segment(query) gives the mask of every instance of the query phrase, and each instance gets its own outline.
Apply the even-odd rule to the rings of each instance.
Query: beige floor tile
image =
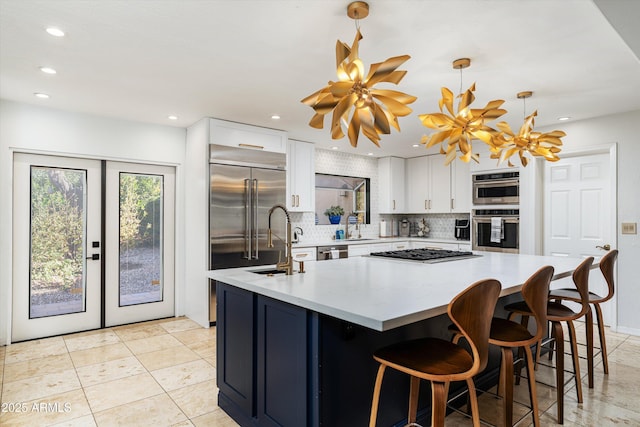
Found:
[[[7,347],[6,346],[5,364],[9,364],[14,363],[57,355],[64,354],[68,352],[66,345],[62,337],[49,338],[36,340],[13,344]]]
[[[4,402],[21,402],[39,399],[77,389],[80,389],[80,383],[76,374],[75,370],[71,370],[61,371],[44,375],[11,382],[4,382],[2,398]]]
[[[131,356],[94,365],[88,365],[77,369],[77,373],[83,387],[88,387],[93,385],[110,381],[130,376],[141,374],[147,372],[144,367],[135,357]]]
[[[195,384],[171,391],[169,395],[180,408],[190,419],[210,412],[212,408],[217,407],[217,393],[214,392],[215,386],[212,381],[207,381]]]
[[[98,427],[123,426],[170,426],[187,420],[186,416],[180,410],[167,394],[159,395],[109,409],[94,414]]]
[[[190,420],[186,420],[172,425],[171,427],[192,427],[194,426]]]
[[[69,353],[51,356],[39,359],[35,359],[14,363],[7,366],[4,373],[4,382],[11,382],[33,377],[40,376],[61,371],[70,370],[74,369]]]
[[[81,417],[75,418],[71,420],[65,421],[64,422],[52,425],[51,427],[96,427],[96,423],[92,414]]]
[[[204,358],[211,357],[216,357],[216,340],[208,340],[206,341],[202,341],[187,345],[190,349],[197,353],[199,356]]]
[[[138,375],[130,376],[120,379],[99,384],[84,388],[87,399],[91,408],[94,413],[132,402],[164,393],[164,391],[148,372]]]
[[[186,318],[179,318],[169,322],[165,322],[160,324],[167,332],[171,333],[198,328],[203,328],[199,324],[190,319]]]
[[[192,421],[195,427],[237,427],[238,425],[232,418],[228,416],[225,412],[218,408],[213,410],[213,411],[195,418]]]
[[[172,335],[182,342],[184,344],[188,345],[198,343],[198,342],[215,340],[215,328],[199,328],[197,329],[191,329],[172,333]]]
[[[89,426],[92,424],[69,424],[70,420],[88,416],[93,420],[90,409],[82,389],[75,390],[49,396],[45,398],[31,401],[26,401],[22,404],[26,412],[18,413],[0,413],[0,425],[4,427],[15,426],[27,426],[76,425]]]
[[[109,329],[99,331],[94,331],[90,334],[77,336],[75,335],[65,337],[65,341],[69,352],[71,352],[99,347],[120,342],[120,339],[116,333]]]
[[[182,345],[178,340],[169,334],[140,339],[126,342],[127,347],[136,355],[151,352]]]
[[[124,343],[117,343],[113,344],[110,344],[100,347],[76,351],[69,353],[75,367],[78,368],[89,365],[93,365],[132,356],[133,354]]]
[[[140,339],[147,338],[160,335],[167,334],[167,331],[158,324],[146,325],[148,324],[143,324],[124,328],[115,328],[114,331],[123,341],[130,341]]]
[[[206,361],[214,367],[216,367],[216,358],[214,357],[205,357],[202,359]]]
[[[178,365],[157,370],[150,372],[154,377],[166,391],[172,391],[190,385],[206,381],[212,381],[215,377],[215,369],[209,364],[203,360],[198,360]]]
[[[148,353],[144,353],[137,356],[138,360],[145,366],[147,370],[152,371],[200,359],[200,356],[185,346],[177,346],[166,349]]]

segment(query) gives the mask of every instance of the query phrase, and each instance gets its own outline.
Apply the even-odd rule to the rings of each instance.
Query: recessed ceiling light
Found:
[[[279,120],[281,117],[279,115],[275,114],[271,116],[271,119],[275,120]]]
[[[177,120],[178,118],[178,116],[173,115],[169,115],[168,118],[170,120]]]
[[[566,121],[570,119],[572,117],[565,116],[567,117],[559,117],[558,120],[561,121]]]
[[[42,99],[48,99],[50,96],[48,94],[42,93],[34,93],[35,96]]]
[[[56,74],[57,72],[56,70],[50,67],[41,67],[39,68],[43,73],[50,74]]]
[[[417,144],[413,144],[412,146],[413,148],[417,148],[421,145]]]
[[[369,156],[372,156],[373,154],[374,153],[370,152],[366,154]]]
[[[48,27],[46,30],[48,34],[49,34],[56,37],[61,37],[65,36],[65,33],[61,30],[59,28],[53,27]]]
[[[338,147],[337,146],[333,146],[332,148],[331,146],[332,150],[338,150]]]

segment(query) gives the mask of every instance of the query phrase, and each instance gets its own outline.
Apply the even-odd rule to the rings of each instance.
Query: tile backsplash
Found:
[[[371,182],[370,202],[371,216],[371,224],[360,224],[360,233],[363,238],[379,238],[380,219],[398,221],[406,218],[413,225],[421,219],[425,219],[430,229],[429,234],[425,237],[445,239],[454,239],[455,219],[469,219],[469,214],[425,214],[421,215],[411,214],[380,215],[378,207],[378,160],[374,158],[329,150],[315,149],[315,172],[320,173],[370,178]],[[339,225],[315,225],[315,212],[291,212],[292,226],[302,228],[304,235],[299,238],[301,242],[309,241],[314,242],[331,239]],[[414,236],[417,231],[412,228],[411,232]],[[344,217],[342,223],[340,227],[344,228]],[[354,226],[350,226],[350,231],[354,231]]]

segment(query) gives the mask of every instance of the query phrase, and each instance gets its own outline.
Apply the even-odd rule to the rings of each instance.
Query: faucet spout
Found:
[[[274,234],[271,228],[271,218],[273,213],[276,209],[280,209],[285,213],[286,219],[286,260],[283,262],[278,262],[276,265],[276,269],[285,271],[287,275],[292,275],[293,273],[292,241],[292,231],[290,214],[286,208],[280,204],[275,204],[268,212],[268,241],[267,243],[268,247],[273,247],[272,235]]]

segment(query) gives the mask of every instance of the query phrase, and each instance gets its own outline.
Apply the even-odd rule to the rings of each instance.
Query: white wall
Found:
[[[11,215],[12,197],[12,160],[14,152],[19,151],[62,154],[69,156],[172,165],[176,166],[176,244],[177,254],[182,254],[184,246],[183,213],[185,187],[183,166],[185,155],[186,130],[182,128],[145,124],[57,110],[0,100],[0,345],[5,344],[10,336],[12,264],[12,219]],[[184,259],[179,256],[176,260],[176,300],[179,314],[184,311],[183,281],[184,275]]]
[[[617,310],[617,329],[622,332],[640,335],[640,312],[637,308],[637,303],[640,299],[640,287],[635,269],[640,259],[640,235],[621,235],[621,222],[640,222],[640,138],[636,129],[640,121],[640,110],[620,114],[573,122],[559,124],[552,129],[562,129],[567,135],[564,139],[563,151],[578,151],[593,147],[617,144],[617,248],[619,249],[617,286],[616,290]],[[539,131],[549,131],[553,128],[540,128]]]

